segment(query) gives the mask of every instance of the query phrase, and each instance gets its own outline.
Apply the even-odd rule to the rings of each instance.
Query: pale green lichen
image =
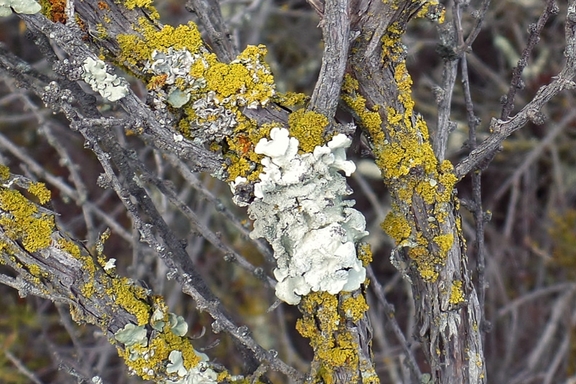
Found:
[[[38,12],[41,10],[41,6],[37,2],[33,0],[0,0],[0,17],[8,16],[12,14],[12,10],[16,13],[27,14],[33,14]]]
[[[0,222],[5,240],[0,245],[0,250],[29,283],[42,290],[44,279],[53,279],[41,264],[24,262],[20,260],[10,241],[19,241],[27,252],[45,251],[42,256],[49,257],[55,253],[63,257],[70,257],[77,260],[66,264],[78,268],[77,280],[70,294],[71,302],[79,303],[70,307],[71,318],[80,323],[87,322],[98,325],[103,331],[109,331],[111,324],[111,315],[125,313],[132,314],[134,323],[128,323],[114,335],[111,341],[117,345],[118,351],[131,371],[145,379],[160,383],[180,382],[183,377],[203,377],[202,368],[195,369],[201,361],[205,362],[208,357],[195,351],[186,335],[188,327],[183,318],[167,311],[167,306],[160,296],[151,296],[148,290],[136,285],[133,280],[117,275],[112,268],[104,270],[109,262],[103,252],[104,242],[111,232],[105,230],[96,246],[96,256],[91,255],[88,250],[55,229],[53,214],[40,213],[38,205],[30,201],[18,190],[0,187]],[[50,197],[49,192],[42,183],[34,183],[18,177],[12,178],[8,170],[0,168],[0,177],[11,181],[5,185],[22,187],[42,202],[46,202]],[[83,300],[91,300],[88,311],[83,304]],[[126,319],[125,314],[115,320]],[[101,305],[106,305],[106,311],[102,311]],[[209,377],[217,375],[212,370]]]
[[[120,61],[145,68],[147,87],[154,97],[156,105],[167,104],[177,119],[176,126],[184,137],[205,143],[213,149],[223,151],[229,181],[239,177],[246,177],[254,181],[257,177],[256,167],[261,157],[253,153],[254,144],[269,132],[270,128],[258,127],[255,122],[244,115],[243,109],[266,106],[276,95],[274,81],[269,67],[263,60],[267,49],[263,46],[249,46],[230,63],[219,62],[215,55],[206,49],[197,28],[193,23],[175,28],[167,26],[158,31],[145,20],[141,20],[137,29],[141,35],[123,35],[119,37],[121,52]]]
[[[146,380],[152,380],[156,382],[164,382],[168,379],[177,380],[184,376],[186,372],[200,363],[201,359],[185,336],[187,329],[187,325],[182,317],[169,313],[163,300],[158,297],[154,297],[147,323],[140,325],[128,324],[122,329],[116,332],[114,338],[123,345],[118,347],[118,352],[124,359],[131,371]],[[155,331],[147,331],[147,325],[151,326]]]

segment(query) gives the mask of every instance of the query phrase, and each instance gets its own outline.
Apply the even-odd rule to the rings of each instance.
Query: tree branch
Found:
[[[341,86],[347,64],[349,43],[351,39],[350,30],[349,4],[348,0],[327,0],[324,5],[324,10],[320,24],[322,28],[324,40],[324,53],[320,73],[309,104],[308,109],[318,112],[332,119],[335,114],[339,99]]]

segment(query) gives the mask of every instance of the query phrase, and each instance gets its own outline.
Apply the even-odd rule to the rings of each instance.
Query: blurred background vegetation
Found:
[[[483,204],[493,215],[486,228],[488,290],[485,311],[493,327],[486,335],[485,353],[489,383],[560,383],[576,376],[576,105],[573,92],[567,91],[546,106],[547,122],[538,126],[531,123],[511,136],[483,174]],[[101,167],[91,152],[84,148],[82,137],[69,129],[63,116],[54,114],[6,73],[0,72],[0,161],[14,172],[45,182],[53,193],[52,207],[59,215],[59,227],[93,247],[99,234],[115,222],[104,252],[118,260],[119,272],[164,295],[173,312],[186,316],[196,348],[204,350],[215,361],[242,372],[241,359],[227,335],[210,333],[210,317],[195,310],[193,304],[165,275],[165,268],[153,252],[137,242],[123,206],[113,192],[96,186]],[[73,324],[67,309],[33,297],[20,298],[10,287],[0,286],[0,383],[66,383],[97,374],[110,383],[138,383],[142,380],[129,376],[114,349],[95,328]],[[304,370],[312,354],[306,342],[293,330],[299,312],[284,305],[269,311],[276,297],[255,277],[224,259],[224,255],[191,231],[186,219],[157,191],[150,191],[166,220],[186,244],[191,258],[225,306],[253,331],[254,336],[265,348],[277,350],[285,361]],[[311,93],[319,70],[323,50],[318,15],[302,0],[224,0],[220,3],[237,45],[265,44],[279,90]],[[513,67],[526,44],[529,25],[538,19],[544,3],[538,0],[503,0],[494,2],[468,57],[475,114],[482,120],[478,134],[482,138],[490,134],[486,130],[491,118],[500,116],[502,96],[507,93]],[[148,167],[173,184],[206,225],[251,262],[270,273],[273,267],[221,212],[233,212],[246,227],[250,225],[243,210],[231,205],[229,187],[205,174],[195,174],[199,185],[193,185],[176,170],[175,162],[144,146],[137,137],[126,137],[119,128],[118,139],[138,154]],[[390,208],[386,191],[366,151],[353,151],[348,155],[358,163],[358,171],[350,180],[357,208],[366,215],[374,257],[374,269],[406,335],[414,334],[411,289],[389,262],[392,243],[378,227]],[[416,106],[434,131],[437,108],[433,90],[441,81],[442,59],[437,52],[437,26],[425,20],[413,20],[404,41],[409,50],[408,67],[413,77]],[[548,21],[523,77],[525,85],[518,93],[515,111],[527,103],[559,71],[563,63],[565,2],[559,2],[560,13]],[[384,312],[369,290],[376,366],[384,383],[401,383],[404,367],[401,347],[386,324]],[[0,48],[12,51],[40,71],[50,76],[49,65],[31,42],[22,22],[15,16],[0,19]],[[466,113],[461,82],[457,81],[452,102],[452,120],[458,124],[450,139],[447,157],[455,163],[468,153]],[[184,10],[181,1],[165,0],[157,5],[163,22],[174,25],[195,19]],[[471,268],[475,265],[473,216],[462,207]],[[461,200],[471,196],[468,178],[457,184]],[[473,23],[474,0],[464,16],[465,33]],[[427,369],[417,344],[413,344],[425,373]],[[89,200],[99,211],[81,208]],[[132,87],[143,89],[134,79]],[[3,267],[0,273],[13,274]],[[64,184],[76,192],[65,191]],[[272,376],[274,382],[285,380]],[[209,192],[209,198],[198,186]]]

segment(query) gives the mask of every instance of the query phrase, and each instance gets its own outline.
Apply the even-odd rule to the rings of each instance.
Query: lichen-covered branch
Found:
[[[404,268],[403,273],[412,283],[418,314],[418,334],[431,365],[432,380],[445,383],[483,383],[485,376],[481,333],[478,328],[481,317],[475,291],[470,279],[458,212],[458,201],[452,191],[457,179],[452,165],[448,160],[439,161],[434,153],[425,121],[415,112],[411,91],[412,81],[406,69],[406,49],[400,40],[408,22],[413,16],[426,17],[434,21],[441,21],[443,11],[436,2],[417,3],[387,1],[383,3],[366,1],[357,4],[358,19],[351,28],[371,37],[371,41],[357,39],[351,48],[349,74],[345,81],[343,98],[368,136],[384,180],[390,191],[392,200],[392,211],[382,224],[383,229],[394,239],[397,247],[392,254],[392,262]],[[377,20],[362,17],[378,9],[384,17]]]
[[[15,277],[0,275],[0,282],[18,289],[22,295],[31,294],[70,304],[75,320],[97,325],[116,347],[132,373],[159,383],[226,382],[267,382],[269,371],[279,372],[297,383],[377,383],[379,379],[371,349],[372,328],[367,315],[367,269],[372,257],[365,217],[356,209],[346,177],[357,171],[348,151],[353,131],[366,152],[372,154],[391,198],[390,212],[380,226],[394,242],[390,260],[410,286],[416,309],[416,334],[421,346],[412,347],[396,322],[390,322],[411,367],[403,372],[410,382],[483,384],[487,381],[482,338],[484,295],[477,296],[468,264],[456,186],[464,176],[488,163],[505,138],[528,122],[544,122],[542,107],[561,90],[575,88],[576,38],[576,2],[571,0],[567,12],[565,65],[560,74],[540,89],[531,102],[510,118],[512,99],[520,82],[521,70],[546,21],[547,13],[538,21],[513,81],[501,120],[493,119],[487,139],[476,146],[476,117],[464,54],[480,31],[481,20],[473,23],[470,35],[465,39],[457,0],[454,7],[454,29],[445,33],[443,89],[436,88],[439,113],[437,130],[433,134],[416,107],[403,39],[411,19],[422,18],[442,24],[445,12],[437,0],[309,0],[319,16],[324,42],[323,64],[311,96],[281,91],[266,60],[267,48],[262,45],[235,46],[218,1],[189,0],[186,5],[202,25],[191,22],[177,26],[163,25],[150,0],[54,2],[0,0],[0,17],[15,12],[28,28],[27,38],[38,47],[46,66],[42,71],[0,46],[0,69],[70,123],[70,128],[102,169],[96,185],[115,197],[134,233],[117,224],[123,238],[139,246],[138,241],[161,262],[157,272],[194,300],[195,308],[210,314],[213,333],[225,332],[241,355],[244,376],[235,376],[192,347],[182,318],[169,312],[162,298],[115,272],[114,260],[106,258],[102,250],[107,231],[99,241],[95,223],[87,223],[88,246],[60,230],[48,204],[50,194],[44,186],[0,168],[0,259],[15,271]],[[215,293],[222,287],[211,285],[183,242],[197,236],[199,252],[216,253],[218,262],[234,262],[244,277],[257,277],[256,285],[282,305],[292,305],[301,312],[295,329],[308,340],[314,355],[304,374],[261,344]],[[185,189],[198,182],[190,172],[203,172],[230,187],[234,204],[245,207],[250,220],[237,220],[212,192],[193,186],[231,220],[236,232],[227,239],[203,219],[171,180],[163,180],[167,168]],[[454,125],[451,107],[459,63],[464,81],[464,97],[470,128],[470,154],[455,166],[449,159],[448,137]],[[25,163],[34,175],[55,186],[80,205],[89,195],[80,181],[78,192],[15,149],[9,139],[0,134],[0,147]],[[477,236],[484,235],[480,174],[472,177]],[[395,316],[379,285],[374,288],[385,316]],[[176,215],[190,235],[183,240],[167,215]],[[424,370],[412,353],[421,348],[430,367]],[[253,262],[256,248],[266,256],[270,265]],[[479,270],[483,270],[483,240],[478,238]],[[89,217],[98,207],[86,205],[82,212]],[[489,1],[484,0],[478,15],[485,15]],[[554,1],[547,1],[546,13],[555,11]],[[156,171],[145,156],[153,152]],[[66,162],[73,158],[57,151]],[[484,275],[477,277],[483,290]]]
[[[203,378],[210,382],[216,382],[216,373],[205,362],[208,358],[194,349],[186,337],[187,325],[182,318],[168,312],[166,305],[161,297],[152,295],[150,291],[140,286],[134,281],[115,274],[115,259],[109,259],[103,254],[104,241],[109,236],[109,232],[103,234],[96,248],[95,254],[86,249],[83,245],[60,232],[55,223],[54,213],[42,206],[50,200],[50,193],[42,183],[34,183],[21,176],[11,174],[3,165],[0,169],[0,259],[3,264],[7,264],[18,274],[18,278],[12,282],[22,296],[38,293],[43,296],[69,305],[74,320],[80,323],[88,323],[98,326],[116,347],[131,371],[146,379],[161,383],[185,383],[196,378]],[[36,199],[37,203],[30,201],[20,191],[26,191]]]

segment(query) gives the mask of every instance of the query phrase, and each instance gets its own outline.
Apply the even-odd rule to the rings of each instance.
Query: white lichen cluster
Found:
[[[193,102],[192,107],[197,117],[194,122],[202,129],[204,133],[218,141],[222,140],[230,135],[237,124],[237,116],[235,112],[223,105],[217,97],[215,91],[208,91],[204,96]]]
[[[207,69],[209,65],[202,54],[192,54],[187,50],[176,50],[170,47],[166,53],[154,50],[152,54],[152,60],[147,62],[145,66],[145,70],[155,75],[165,76],[163,82],[166,87],[158,90],[156,95],[159,100],[166,101],[175,108],[180,108],[190,100],[190,93],[206,86],[206,81],[202,78],[195,78],[191,76],[190,71],[193,65],[200,65]],[[177,79],[180,87],[175,85]]]
[[[100,93],[101,96],[110,101],[117,101],[124,97],[128,94],[128,85],[123,79],[111,74],[107,73],[106,64],[100,60],[95,60],[88,56],[83,63],[83,80],[90,85],[93,90]]]
[[[185,366],[182,352],[178,350],[172,350],[169,354],[166,364],[166,373],[170,378],[165,380],[157,381],[161,384],[217,384],[217,373],[207,364],[208,356],[203,353],[193,350],[201,362],[188,370]],[[133,324],[127,324],[125,327],[117,331],[114,336],[117,341],[123,344],[126,349],[129,353],[129,361],[135,361],[141,359],[145,361],[149,360],[154,356],[156,352],[152,345],[148,332],[144,326],[137,326]],[[177,336],[184,337],[188,331],[188,326],[183,317],[169,312],[166,320],[165,312],[157,308],[152,315],[150,321],[150,325],[155,331],[160,333],[166,331],[166,327]],[[151,368],[147,375],[154,376],[156,373]]]
[[[262,61],[266,49],[262,46],[248,46],[245,51],[229,64],[218,62],[215,56],[202,47],[195,54],[186,50],[169,48],[164,52],[154,50],[150,59],[145,65],[145,70],[154,77],[149,86],[156,105],[161,107],[167,103],[175,108],[184,108],[192,127],[204,137],[219,141],[230,135],[241,118],[240,108],[255,108],[266,105],[275,94],[275,86],[269,67]]]
[[[33,0],[0,0],[0,17],[9,16],[12,14],[12,10],[17,13],[24,14],[33,14],[38,12],[41,10],[41,6],[37,2]]]
[[[197,353],[201,360],[199,364],[187,371],[184,366],[181,352],[177,351],[170,352],[169,358],[170,362],[167,367],[167,373],[178,373],[179,378],[175,380],[169,380],[165,381],[165,384],[217,384],[217,373],[207,364],[208,358],[205,354]]]
[[[265,238],[272,246],[277,263],[274,273],[277,280],[276,293],[278,298],[290,304],[298,304],[303,296],[313,291],[323,291],[333,294],[357,289],[364,282],[366,273],[361,261],[357,258],[355,244],[368,234],[365,230],[365,220],[362,214],[353,208],[354,201],[342,199],[351,193],[344,177],[338,171],[343,171],[348,176],[356,170],[354,163],[346,160],[345,150],[350,144],[350,140],[343,134],[336,135],[324,146],[317,146],[312,153],[298,154],[298,139],[289,136],[288,130],[275,128],[270,133],[271,140],[262,139],[255,148],[255,152],[267,156],[261,161],[264,168],[260,175],[260,181],[254,185],[255,200],[249,205],[248,211],[254,222],[254,228],[250,236],[254,238]],[[239,184],[246,183],[245,179],[239,178],[231,185],[233,192]]]

